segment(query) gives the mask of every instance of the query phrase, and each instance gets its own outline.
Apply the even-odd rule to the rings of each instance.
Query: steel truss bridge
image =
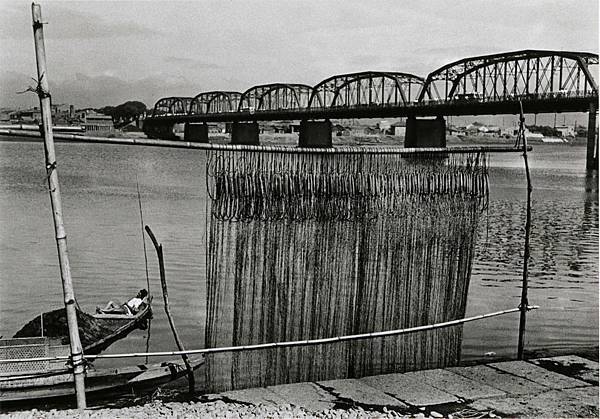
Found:
[[[518,113],[518,101],[522,102],[526,113],[597,111],[598,87],[593,75],[597,70],[599,56],[593,53],[538,50],[522,50],[518,51],[467,58],[444,65],[424,78],[408,73],[370,71],[332,76],[313,86],[291,83],[278,83],[255,86],[243,92],[221,91],[202,92],[193,97],[166,97],[157,101],[151,114],[146,118],[145,125],[158,126],[189,122],[216,122],[329,119],[383,117],[511,114]]]

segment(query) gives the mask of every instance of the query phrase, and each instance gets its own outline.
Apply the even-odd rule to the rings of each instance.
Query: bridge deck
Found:
[[[146,123],[162,124],[192,122],[223,122],[318,119],[371,118],[379,118],[421,116],[430,116],[512,114],[518,114],[520,109],[518,100],[480,102],[474,101],[453,102],[435,101],[413,104],[406,106],[389,105],[367,106],[356,106],[325,108],[307,108],[295,109],[213,113],[201,114],[181,114],[147,117]],[[524,113],[585,112],[589,110],[590,102],[598,102],[598,96],[585,96],[585,97],[522,99]]]

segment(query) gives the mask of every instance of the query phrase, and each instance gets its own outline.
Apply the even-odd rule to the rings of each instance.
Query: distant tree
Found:
[[[105,106],[105,107],[97,109],[96,110],[96,111],[105,115],[108,115],[114,118],[113,116],[115,108],[116,107],[110,106]]]
[[[96,110],[99,112],[111,116],[115,125],[126,125],[133,121],[138,121],[140,116],[148,110],[144,103],[137,101],[128,101],[115,107],[111,106],[107,106]]]
[[[556,130],[552,127],[548,126],[540,126],[532,125],[527,127],[531,133],[540,133],[545,136],[548,137],[560,137],[561,133]]]

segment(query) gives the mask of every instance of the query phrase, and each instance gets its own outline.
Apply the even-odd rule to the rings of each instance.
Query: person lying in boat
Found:
[[[118,304],[110,300],[104,308],[97,307],[96,312],[100,314],[123,314],[132,316],[138,313],[141,309],[145,308],[148,303],[148,298],[147,300],[148,293],[146,289],[141,289],[135,297],[122,304]]]

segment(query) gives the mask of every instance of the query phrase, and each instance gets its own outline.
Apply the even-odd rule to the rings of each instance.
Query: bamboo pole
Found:
[[[271,153],[312,154],[368,154],[372,153],[383,154],[398,154],[405,155],[434,153],[445,154],[482,152],[499,153],[521,152],[522,148],[507,146],[461,146],[442,148],[407,148],[396,146],[341,146],[329,148],[304,148],[289,146],[270,146],[258,145],[260,146],[207,143],[198,143],[182,141],[141,138],[116,138],[85,136],[70,134],[56,134],[55,139],[68,140],[79,143],[94,143],[120,145],[132,145],[192,149],[206,150],[251,151]],[[7,135],[18,137],[39,138],[39,133],[35,132],[4,129],[0,129],[0,135]],[[530,145],[527,150],[532,151]]]
[[[527,139],[524,134],[525,120],[521,101],[519,101],[520,109],[520,123],[519,135],[522,136],[523,146],[523,156],[526,174],[527,186],[527,202],[526,215],[525,236],[522,287],[521,301],[519,306],[520,310],[519,335],[518,340],[518,359],[523,360],[524,344],[524,339],[526,323],[526,313],[528,310],[528,267],[530,256],[530,241],[531,219],[531,195],[533,188],[532,186],[527,153]]]
[[[145,270],[147,286],[147,291],[150,296],[150,284],[148,268],[148,264],[146,244],[144,230],[143,212],[142,208],[141,197],[138,179],[136,173],[136,184],[138,203],[140,218],[141,232],[143,247],[145,266]],[[149,348],[151,332],[151,318],[148,321],[148,328],[146,342],[146,352],[148,352]],[[144,363],[148,363],[148,358],[147,356]]]
[[[153,243],[157,253],[159,261],[159,268],[162,291],[164,302],[164,307],[177,347],[182,353],[181,355],[188,374],[189,393],[194,395],[195,387],[195,380],[193,372],[187,356],[185,353],[185,349],[179,337],[170,311],[168,299],[168,292],[165,274],[163,253],[162,249],[162,245],[158,243],[152,231],[149,226],[144,226]]]
[[[448,327],[484,319],[517,312],[521,311],[520,307],[510,309],[439,323],[402,329],[341,336],[297,341],[277,342],[250,345],[227,347],[210,348],[174,351],[131,353],[96,355],[84,355],[84,358],[92,360],[99,359],[130,358],[150,356],[162,357],[163,356],[175,356],[187,354],[202,354],[236,352],[273,348],[292,347],[332,343],[355,340],[392,336]],[[0,359],[0,364],[10,363],[31,362],[36,362],[68,359],[68,356],[58,356],[54,357],[27,358],[13,359]],[[528,306],[528,310],[538,309],[540,306]]]
[[[51,105],[47,73],[41,7],[33,2],[32,7],[33,28],[37,66],[38,80],[37,93],[39,97],[42,119],[42,130],[44,141],[46,167],[55,231],[63,290],[64,301],[68,326],[77,404],[78,409],[86,409],[86,402],[84,376],[85,372],[82,347],[80,341],[75,304],[75,297],[73,289],[67,246],[67,237],[63,221],[61,200],[53,137],[51,113]]]

